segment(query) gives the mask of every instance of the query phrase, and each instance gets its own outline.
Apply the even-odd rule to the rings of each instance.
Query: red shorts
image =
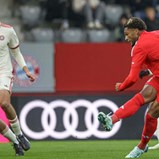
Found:
[[[154,88],[156,89],[157,93],[157,98],[156,98],[159,103],[159,77],[153,76],[146,82],[146,84],[150,85]]]

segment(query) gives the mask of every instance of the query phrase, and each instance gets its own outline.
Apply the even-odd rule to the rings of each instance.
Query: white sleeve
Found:
[[[9,36],[9,41],[8,45],[10,49],[13,49],[19,46],[19,40],[15,31],[13,28],[11,28]]]
[[[11,51],[12,55],[21,68],[23,69],[24,66],[26,66],[26,63],[23,56],[22,55],[19,47],[18,47],[14,49],[11,49]]]

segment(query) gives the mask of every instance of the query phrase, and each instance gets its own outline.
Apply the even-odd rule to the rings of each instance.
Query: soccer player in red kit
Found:
[[[129,42],[132,46],[131,55],[132,60],[131,64],[131,68],[129,74],[126,78],[122,83],[116,83],[115,87],[116,91],[122,91],[133,85],[139,78],[139,74],[143,66],[146,65],[148,69],[153,73],[152,77],[147,81],[142,90],[138,93],[131,99],[119,108],[112,116],[106,115],[101,111],[98,115],[98,119],[102,124],[106,131],[111,131],[113,125],[120,120],[131,116],[136,113],[139,108],[145,104],[152,102],[148,111],[145,118],[145,122],[140,143],[124,158],[137,158],[143,153],[148,151],[148,146],[147,144],[153,135],[156,129],[157,125],[157,119],[159,116],[159,31],[155,31],[149,32],[146,31],[147,28],[144,22],[140,19],[135,17],[131,17],[126,23],[124,27],[125,40]]]
[[[0,105],[9,121],[11,129],[7,126],[5,122],[3,122],[0,118],[0,134],[7,138],[13,143],[13,147],[17,156],[23,156],[24,154],[23,150],[27,151],[28,150],[30,149],[30,143],[26,137],[24,135],[21,129],[21,128],[17,114],[14,108],[11,103],[11,99],[13,83],[13,68],[11,60],[11,56],[14,56],[13,57],[18,64],[25,73],[28,78],[31,82],[34,82],[36,78],[34,74],[32,74],[28,68],[19,47],[19,40],[13,27],[4,23],[0,22]]]

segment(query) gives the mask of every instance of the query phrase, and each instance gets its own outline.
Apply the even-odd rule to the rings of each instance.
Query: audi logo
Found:
[[[25,105],[24,106],[21,111],[19,117],[22,129],[27,136],[33,139],[37,140],[41,140],[46,138],[49,137],[56,139],[65,139],[69,137],[74,137],[80,139],[86,139],[92,136],[94,136],[98,138],[103,139],[109,138],[116,134],[120,128],[121,124],[121,121],[115,124],[113,127],[112,131],[108,132],[102,131],[104,130],[99,130],[99,122],[97,119],[98,112],[100,107],[105,107],[109,109],[113,112],[117,110],[118,106],[113,102],[109,100],[105,99],[100,99],[96,100],[93,102],[83,99],[79,99],[72,102],[70,102],[63,100],[56,100],[49,103],[46,102],[42,100],[35,100],[30,102]],[[33,109],[39,109],[39,108],[43,110],[40,117],[40,121],[42,126],[42,130],[41,131],[37,131],[33,130],[28,126],[27,122],[27,118],[29,114],[29,113],[33,112]],[[62,117],[62,121],[65,129],[63,131],[59,131],[55,130],[56,125],[58,124],[57,115],[55,109],[60,107],[64,109],[64,111]],[[78,126],[80,121],[79,119],[79,115],[77,111],[77,108],[82,108],[80,107],[84,107],[86,110],[84,114],[84,121],[86,128],[86,130],[82,130],[82,131],[77,129]],[[72,120],[70,122],[70,118],[71,116]],[[34,114],[35,113],[37,112],[34,110]]]

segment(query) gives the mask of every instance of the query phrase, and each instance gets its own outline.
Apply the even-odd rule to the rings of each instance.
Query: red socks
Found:
[[[140,93],[137,94],[131,99],[119,108],[112,116],[112,122],[113,124],[120,120],[121,119],[123,119],[131,116],[136,113],[139,108],[144,104],[144,99]]]
[[[120,120],[131,116],[136,113],[139,108],[144,104],[144,99],[140,93],[138,93],[131,99],[123,105],[113,114],[111,118],[112,118],[112,122],[113,124]],[[153,135],[157,127],[157,118],[155,118],[151,116],[147,113],[145,118],[145,122],[142,134],[141,140],[138,146],[139,148],[144,150],[146,145],[149,141]]]
[[[145,118],[145,122],[142,134],[141,140],[138,146],[139,148],[144,150],[146,146],[146,145],[149,141],[153,135],[157,127],[157,118],[155,118],[151,116],[147,113]]]

